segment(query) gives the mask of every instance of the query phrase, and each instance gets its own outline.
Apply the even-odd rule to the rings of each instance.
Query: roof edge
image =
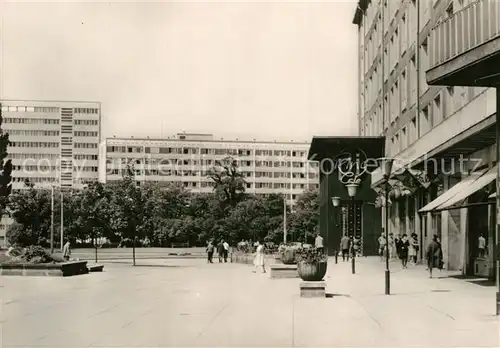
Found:
[[[369,4],[371,0],[359,0],[355,12],[352,23],[359,26],[361,25],[363,17],[363,15]]]

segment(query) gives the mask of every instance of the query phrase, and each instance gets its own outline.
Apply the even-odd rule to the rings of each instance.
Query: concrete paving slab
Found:
[[[452,278],[428,279],[425,270],[416,268],[402,271],[392,264],[392,295],[384,296],[384,265],[377,260],[361,258],[358,262],[356,275],[352,275],[349,263],[329,264],[326,293],[334,296],[321,299],[300,298],[299,279],[270,280],[268,274],[252,273],[253,267],[236,264],[207,264],[202,260],[177,260],[178,264],[161,260],[150,266],[133,268],[129,265],[106,264],[106,272],[71,278],[2,278],[2,339],[3,347],[141,347],[410,347],[499,347],[499,321],[492,314],[494,307],[494,288],[475,285]]]

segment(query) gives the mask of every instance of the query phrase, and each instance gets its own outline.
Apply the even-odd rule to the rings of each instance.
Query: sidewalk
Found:
[[[367,313],[392,339],[394,343],[402,347],[412,346],[433,347],[499,347],[499,323],[494,315],[495,305],[495,287],[486,287],[448,277],[458,272],[435,272],[434,276],[441,277],[429,279],[425,266],[416,266],[403,270],[398,262],[391,262],[391,296],[384,295],[385,285],[385,263],[376,258],[361,258],[357,260],[357,273],[352,276],[350,262],[334,264],[330,268],[329,276],[331,280],[337,276],[351,279],[341,284],[333,284],[329,281],[329,290],[350,294],[352,299],[362,306]]]
[[[2,336],[3,347],[160,347],[388,347],[499,347],[499,323],[494,315],[494,288],[475,285],[451,278],[429,279],[425,270],[413,269],[398,272],[395,263],[392,278],[392,296],[384,295],[384,263],[372,258],[359,258],[357,264],[357,273],[352,276],[350,263],[330,263],[326,279],[328,286],[327,291],[332,297],[317,299],[299,298],[300,279],[270,279],[268,274],[252,273],[252,265],[207,263],[203,260],[156,260],[148,267],[133,267],[126,265],[106,264],[104,273],[68,278],[3,277]]]

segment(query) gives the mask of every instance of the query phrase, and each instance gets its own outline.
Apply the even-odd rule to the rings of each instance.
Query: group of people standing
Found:
[[[349,237],[347,233],[341,238],[340,247],[341,252],[343,260],[344,261],[348,261],[350,257],[359,255],[361,247],[361,237],[357,236],[353,237],[352,235],[350,236]]]
[[[414,264],[417,264],[417,255],[420,248],[420,244],[416,233],[412,233],[408,239],[407,234],[403,234],[401,238],[396,237],[390,232],[387,241],[383,231],[378,239],[379,249],[379,254],[382,261],[388,255],[390,259],[397,258],[401,260],[403,268],[407,268],[408,262],[409,261]]]
[[[420,249],[420,244],[416,233],[411,233],[410,238],[404,233],[401,238],[396,237],[391,233],[389,233],[389,237],[387,241],[383,231],[381,235],[378,239],[379,247],[379,255],[383,261],[388,255],[390,259],[398,257],[401,260],[403,269],[408,268],[408,260],[413,264],[417,264],[417,256]],[[440,241],[437,235],[434,235],[432,240],[427,247],[425,254],[425,258],[427,259],[427,268],[432,279],[432,272],[434,268],[442,270],[443,268],[443,254]]]
[[[209,241],[207,245],[206,251],[207,253],[207,263],[213,263],[213,257],[215,250],[217,251],[219,263],[226,262],[227,262],[228,257],[229,253],[229,244],[225,241],[222,238],[219,243],[215,246],[213,241]]]

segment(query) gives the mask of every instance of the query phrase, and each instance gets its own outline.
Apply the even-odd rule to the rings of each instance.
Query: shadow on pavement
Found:
[[[343,297],[351,298],[350,297],[352,296],[345,294],[338,294],[330,293],[326,293],[326,298]]]
[[[448,277],[442,277],[445,278],[450,278],[460,280],[464,280],[469,283],[481,286],[491,287],[495,286],[495,281],[490,279],[472,276],[460,275],[452,275]]]
[[[184,268],[193,267],[189,265],[176,265],[156,264],[148,264],[140,263],[142,264],[137,264],[134,266],[132,264],[132,262],[128,261],[105,261],[102,263],[109,265],[129,265],[132,267],[141,267],[160,268]]]

